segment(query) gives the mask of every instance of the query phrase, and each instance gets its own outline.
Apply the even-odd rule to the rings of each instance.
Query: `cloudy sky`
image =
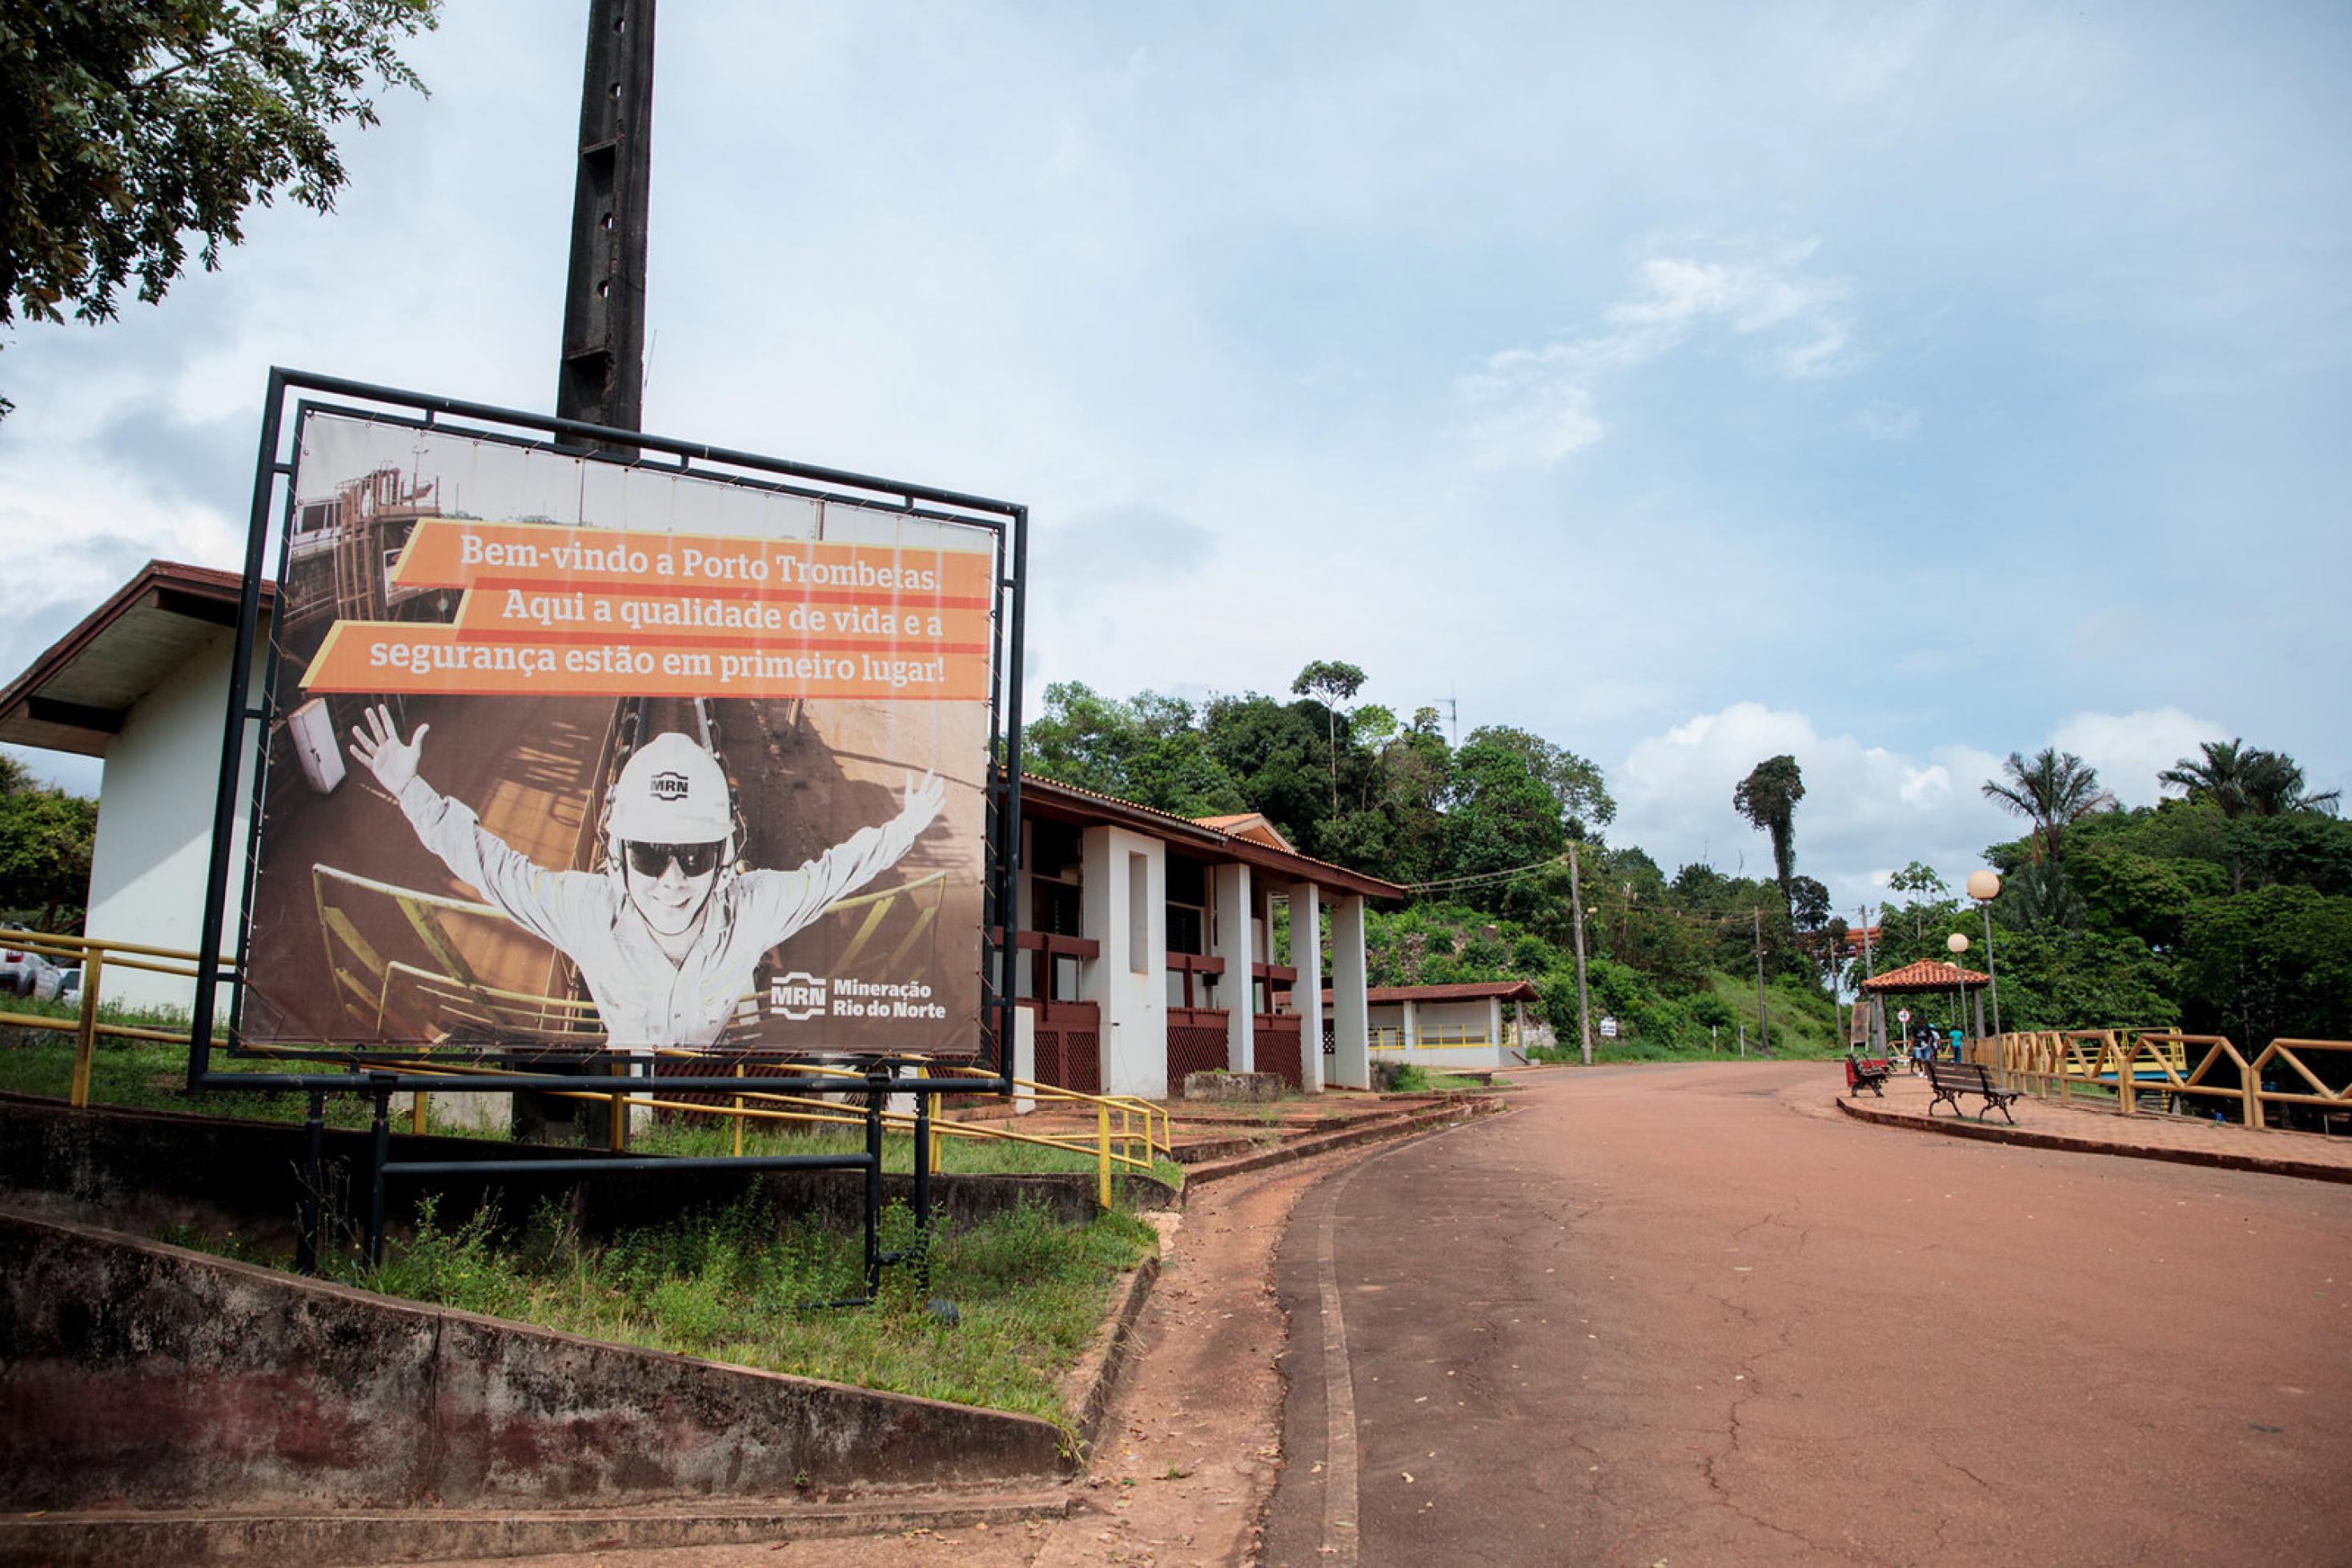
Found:
[[[2004,753],[2055,742],[2084,754],[2127,800],[2154,798],[2154,770],[2206,738],[2237,735],[2296,754],[2322,786],[2352,786],[2352,12],[2336,6],[1659,5],[1594,17],[1550,5],[905,5],[671,3],[659,28],[646,425],[673,434],[1029,501],[1036,519],[1030,676],[1125,693],[1279,690],[1313,657],[1362,664],[1370,699],[1403,710],[1454,697],[1461,724],[1517,723],[1601,761],[1625,810],[1618,831],[1664,862],[1766,863],[1728,800],[1749,766],[1785,749],[1805,768],[1798,859],[1849,905],[1912,858],[1962,874],[2008,826],[1977,791]],[[0,658],[11,676],[149,557],[235,564],[265,371],[272,361],[537,409],[552,403],[580,65],[577,4],[460,4],[414,56],[435,96],[389,100],[383,127],[352,140],[339,214],[261,212],[226,267],[104,328],[20,328],[0,352],[0,525],[10,559]],[[92,789],[95,770],[36,752],[44,772]]]

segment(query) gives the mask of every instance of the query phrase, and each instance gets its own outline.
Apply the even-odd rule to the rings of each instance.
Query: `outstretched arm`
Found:
[[[859,889],[898,862],[943,808],[945,786],[935,773],[928,773],[919,781],[908,774],[901,812],[888,823],[862,830],[793,873],[777,876],[772,884],[785,895],[760,913],[765,946],[779,944],[816,918],[829,904]]]
[[[365,727],[353,727],[352,753],[395,799],[421,841],[458,878],[513,922],[560,948],[569,950],[566,925],[590,912],[576,908],[580,896],[565,897],[564,878],[534,863],[482,827],[472,810],[436,792],[418,774],[421,747],[430,725],[422,726],[404,743],[386,706],[381,705],[367,711]]]

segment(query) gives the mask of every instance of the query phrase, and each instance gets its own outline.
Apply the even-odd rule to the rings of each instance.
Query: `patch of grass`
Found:
[[[186,1087],[188,1051],[184,1045],[100,1039],[92,1052],[90,1098],[93,1104],[275,1122],[301,1122],[308,1114],[307,1096],[297,1092],[209,1090],[191,1093]],[[69,1093],[74,1051],[72,1038],[47,1030],[6,1030],[15,1040],[0,1039],[0,1090],[63,1098]],[[362,1095],[332,1094],[327,1100],[328,1125],[360,1129],[372,1122],[373,1109]],[[213,1067],[225,1073],[301,1070],[313,1064],[255,1060],[232,1061],[215,1053]],[[434,1122],[433,1132],[466,1134],[473,1130]]]
[[[1056,1384],[1099,1325],[1111,1281],[1157,1248],[1156,1232],[1132,1217],[1113,1212],[1071,1228],[1032,1202],[932,1239],[929,1287],[911,1266],[886,1269],[877,1301],[864,1309],[830,1309],[815,1304],[863,1294],[861,1237],[778,1215],[756,1194],[723,1208],[621,1233],[604,1247],[584,1245],[560,1211],[542,1207],[516,1244],[500,1244],[495,1215],[481,1211],[455,1228],[443,1228],[428,1204],[408,1239],[389,1241],[383,1264],[372,1270],[347,1260],[341,1277],[362,1288],[625,1343],[1041,1416],[1067,1426]],[[883,1246],[906,1250],[918,1243],[911,1212],[896,1203],[884,1215]],[[934,1297],[955,1302],[961,1321],[952,1326],[926,1309]]]

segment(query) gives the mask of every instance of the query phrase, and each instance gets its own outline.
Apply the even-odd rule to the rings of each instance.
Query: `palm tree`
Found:
[[[1793,809],[1806,793],[1798,764],[1791,755],[1780,755],[1759,763],[1734,790],[1734,806],[1758,829],[1770,836],[1777,878],[1786,900],[1790,894],[1793,867]]]
[[[2181,787],[2191,801],[2211,801],[2229,820],[2249,815],[2273,816],[2298,811],[2320,811],[2333,814],[2341,800],[2341,790],[2306,792],[2304,769],[2284,752],[2244,747],[2241,737],[2226,742],[2200,742],[2201,761],[2184,758],[2159,774],[2159,782]]]
[[[1982,787],[1984,795],[2031,822],[2033,860],[2055,865],[2062,860],[2063,832],[2087,814],[2116,806],[2116,796],[2099,786],[2095,770],[2076,756],[2045,747],[2030,764],[2013,751],[2002,764],[2008,781],[1988,780]]]
[[[2246,794],[2257,815],[2273,816],[2302,811],[2315,811],[2333,815],[2341,800],[2341,790],[2306,792],[2303,768],[2285,754],[2260,749],[2251,754],[2253,759],[2247,769]]]
[[[2179,758],[2174,767],[2159,772],[2159,783],[2181,787],[2190,801],[2208,801],[2219,808],[2226,819],[2235,819],[2251,810],[2246,784],[2249,762],[2262,753],[2244,749],[2242,737],[2229,740],[2199,743],[2202,759]]]

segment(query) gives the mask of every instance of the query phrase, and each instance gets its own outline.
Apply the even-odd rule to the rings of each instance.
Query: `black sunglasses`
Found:
[[[626,848],[631,866],[641,875],[655,879],[663,875],[673,860],[683,876],[692,879],[708,873],[718,864],[724,841],[669,843],[630,841]]]

